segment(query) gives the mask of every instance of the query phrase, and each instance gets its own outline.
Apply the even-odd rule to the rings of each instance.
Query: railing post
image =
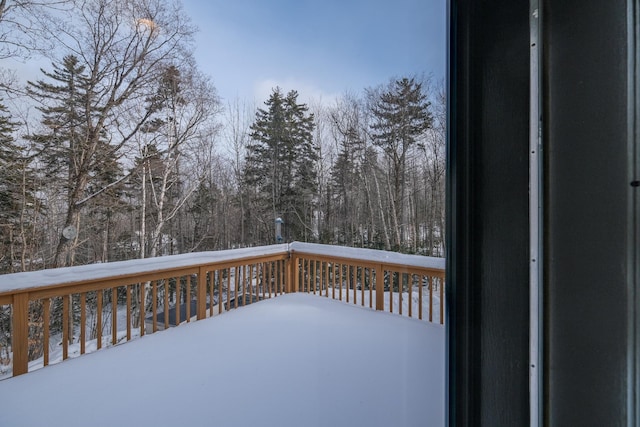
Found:
[[[291,283],[292,279],[291,266],[291,257],[289,252],[289,256],[288,258],[284,260],[284,292],[286,293],[290,293],[291,291]]]
[[[13,364],[13,376],[24,374],[28,372],[28,330],[28,307],[29,297],[28,293],[20,293],[13,296],[13,323],[12,327],[13,331],[12,336]]]
[[[197,320],[201,320],[206,318],[206,277],[207,273],[204,266],[200,266],[198,274],[197,291]],[[213,304],[213,301],[210,303]]]
[[[376,279],[376,310],[384,311],[384,269],[383,264],[379,264],[377,268]]]
[[[287,283],[288,292],[293,293],[298,292],[299,284],[299,276],[298,257],[294,254],[290,252],[290,257],[288,261],[288,285]]]

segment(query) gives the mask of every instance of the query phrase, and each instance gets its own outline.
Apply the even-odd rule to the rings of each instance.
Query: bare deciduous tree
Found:
[[[156,82],[169,64],[191,62],[188,49],[194,30],[177,3],[160,0],[133,2],[122,0],[85,0],[79,7],[67,12],[67,19],[52,21],[49,35],[59,47],[58,52],[63,51],[76,58],[84,70],[80,115],[77,130],[79,143],[69,150],[69,163],[74,165],[74,174],[69,178],[66,201],[66,216],[62,228],[79,227],[81,210],[84,204],[102,191],[86,194],[91,175],[101,157],[118,158],[123,154],[123,149],[147,122],[152,113],[151,109],[134,116],[136,99],[148,97],[157,86]],[[54,266],[68,265],[75,252],[75,239],[65,237],[61,233],[55,253]],[[56,128],[49,126],[52,135]]]
[[[0,0],[0,60],[12,57],[19,57],[26,58],[51,50],[53,46],[50,39],[43,36],[48,18],[52,15],[69,11],[74,6],[75,0],[26,0],[22,1],[8,0]]]

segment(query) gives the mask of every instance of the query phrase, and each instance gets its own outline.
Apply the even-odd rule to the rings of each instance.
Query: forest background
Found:
[[[210,76],[205,74],[194,59],[196,29],[180,3],[169,0],[0,1],[0,60],[47,60],[37,78],[27,80],[10,68],[0,69],[0,273],[2,273],[276,243],[275,218],[283,219],[282,237],[285,242],[294,240],[383,249],[435,256],[444,256],[444,225],[446,101],[443,84],[425,70],[418,74],[392,76],[376,85],[346,92],[328,102],[319,99],[302,102],[303,94],[277,87],[257,105],[244,99],[221,100]]]

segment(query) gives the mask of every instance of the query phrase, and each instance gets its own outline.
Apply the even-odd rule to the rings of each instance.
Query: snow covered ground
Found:
[[[49,364],[53,365],[63,361],[63,353],[60,333],[50,336]],[[102,338],[102,348],[112,347],[111,317],[111,307],[104,308]],[[117,323],[118,329],[116,344],[127,342],[126,321],[126,305],[119,305],[117,312]],[[398,292],[384,292],[384,312],[390,312],[390,293],[393,307],[393,313],[399,314],[400,300]],[[74,342],[68,346],[68,357],[73,358],[82,356],[79,339],[79,324],[74,324]],[[375,291],[371,301],[368,289],[364,293],[364,305],[361,290],[356,290],[355,305],[367,307],[375,307]],[[432,303],[433,309],[432,322],[439,323],[440,319],[440,300],[437,290],[432,293]],[[423,308],[422,317],[425,321],[429,320],[429,290],[424,287],[422,302]],[[412,317],[417,319],[419,315],[419,292],[415,290],[411,293]],[[409,292],[402,292],[402,316],[409,316]],[[347,290],[346,286],[342,290],[342,301],[354,305],[353,289]],[[45,358],[41,357],[29,362],[29,372],[43,368]],[[0,381],[12,376],[11,365],[0,365]],[[97,350],[97,339],[86,340],[85,353],[91,353]],[[136,339],[140,337],[140,328],[132,327],[131,332],[131,339]],[[88,316],[86,330],[90,330],[92,326],[91,322],[95,320],[92,316]],[[339,300],[340,296],[340,291],[336,287],[334,299]],[[328,298],[333,299],[333,289],[329,287]],[[214,304],[214,316],[218,314],[218,305]],[[326,294],[325,288],[322,292],[323,298]],[[222,300],[226,302],[226,292]],[[221,311],[226,312],[226,304]],[[192,320],[195,320],[195,313]]]
[[[62,425],[67,426],[208,425],[235,426],[271,425],[286,426],[444,426],[445,332],[442,326],[305,294],[288,294],[218,316],[158,333],[24,375],[0,382],[0,426]]]

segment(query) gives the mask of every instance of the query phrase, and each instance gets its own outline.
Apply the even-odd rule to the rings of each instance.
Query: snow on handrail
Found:
[[[202,265],[239,260],[245,258],[252,258],[287,253],[288,248],[286,244],[274,245],[226,250],[189,253],[151,258],[101,263],[28,272],[24,272],[0,275],[0,294],[25,290],[52,285],[108,279],[137,274],[182,268],[195,267]]]
[[[404,254],[380,250],[359,248],[298,242],[294,242],[289,245],[290,251],[294,252],[319,255],[330,257],[336,257],[355,260],[370,261],[380,263],[440,270],[444,270],[446,265],[445,258],[432,257]]]
[[[445,259],[441,258],[402,254],[398,253],[378,250],[298,242],[287,244],[273,245],[236,249],[190,253],[151,258],[103,263],[0,275],[0,293],[6,293],[52,285],[104,279],[163,270],[192,267],[207,264],[272,255],[289,252],[294,252],[337,257],[349,259],[380,262],[397,265],[445,270]]]

